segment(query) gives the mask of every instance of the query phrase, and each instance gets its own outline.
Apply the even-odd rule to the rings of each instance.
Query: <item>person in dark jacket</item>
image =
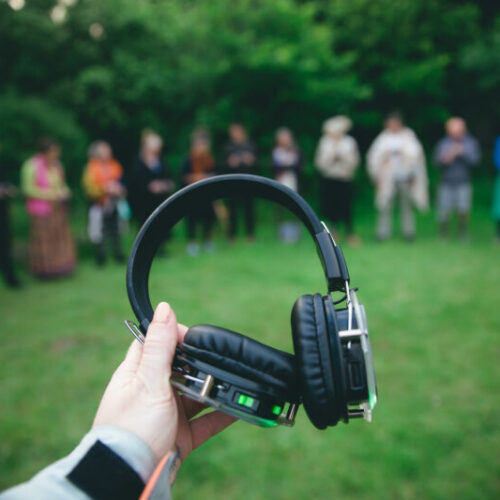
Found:
[[[271,168],[276,181],[297,192],[299,188],[299,175],[302,168],[303,160],[300,149],[295,142],[293,134],[288,128],[279,128],[276,134],[276,142],[271,155]],[[300,237],[300,227],[295,220],[289,220],[282,207],[278,207],[278,236],[281,241],[288,243],[295,243]]]
[[[3,177],[3,172],[0,167],[0,272],[2,272],[6,285],[12,288],[17,288],[21,286],[15,274],[11,253],[11,238],[9,220],[9,199],[15,196],[15,191],[14,187],[7,183]]]
[[[214,158],[211,152],[211,144],[208,132],[204,129],[199,128],[194,131],[191,138],[191,148],[188,156],[184,161],[182,169],[182,179],[184,185],[188,185],[210,177],[216,174],[216,167]],[[194,257],[200,253],[200,246],[196,240],[197,227],[201,226],[203,242],[203,249],[207,252],[211,252],[215,249],[215,245],[212,239],[213,235],[213,229],[216,219],[215,211],[212,203],[207,204],[201,203],[196,204],[198,205],[192,206],[186,218],[188,239],[187,254]]]
[[[288,187],[294,191],[298,191],[299,175],[302,168],[303,160],[302,154],[300,148],[296,145],[293,133],[287,128],[279,128],[276,134],[276,144],[272,151],[271,166],[275,180]]]
[[[228,129],[229,139],[224,151],[225,165],[225,173],[252,174],[256,174],[256,151],[254,145],[249,141],[247,133],[244,127],[239,123],[232,123]],[[238,218],[238,214],[243,208],[245,223],[245,230],[248,241],[253,241],[255,234],[255,220],[254,201],[253,197],[231,197],[227,201],[229,212],[229,217],[228,236],[231,241],[235,240],[237,232]]]
[[[467,133],[465,121],[459,117],[452,117],[446,123],[445,127],[447,135],[437,143],[434,154],[434,161],[441,171],[441,181],[438,189],[437,204],[438,220],[442,237],[448,237],[450,214],[454,212],[458,213],[459,234],[462,239],[467,238],[469,214],[472,202],[472,185],[470,177],[470,170],[480,161],[480,149],[477,140]]]
[[[163,142],[160,136],[152,130],[146,130],[142,132],[141,149],[133,167],[128,184],[129,201],[132,209],[133,215],[139,225],[143,224],[149,216],[172,192],[174,188],[174,184],[169,171],[161,156],[163,146]]]

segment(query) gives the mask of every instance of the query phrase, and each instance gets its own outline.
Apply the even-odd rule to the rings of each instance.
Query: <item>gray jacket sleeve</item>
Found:
[[[157,464],[157,460],[150,448],[137,436],[125,430],[116,427],[106,426],[98,426],[86,434],[78,446],[67,456],[42,470],[27,482],[14,487],[0,494],[0,500],[16,500],[29,498],[44,499],[89,499],[88,495],[79,489],[67,479],[67,476],[83,458],[89,450],[98,440],[123,459],[129,466],[133,468],[146,485]],[[166,485],[167,491],[163,491],[163,498],[170,499],[170,488]]]
[[[479,145],[478,141],[474,138],[469,136],[464,142],[464,149],[463,158],[471,165],[475,165],[479,163],[481,154]]]

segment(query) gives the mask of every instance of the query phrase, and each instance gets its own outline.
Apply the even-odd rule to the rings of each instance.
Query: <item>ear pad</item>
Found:
[[[334,322],[336,318],[329,318],[326,313],[323,299],[320,294],[304,295],[297,300],[293,307],[291,321],[294,346],[299,376],[299,383],[303,398],[304,407],[312,423],[319,429],[323,429],[330,425],[335,425],[342,416],[339,406],[336,402],[340,392],[336,386],[333,367],[332,351],[330,343],[329,328],[336,328]]]
[[[233,331],[210,325],[196,325],[189,329],[184,339],[183,350],[187,353],[200,360],[235,374],[291,394],[296,394],[298,385],[295,360],[295,356],[271,347]]]

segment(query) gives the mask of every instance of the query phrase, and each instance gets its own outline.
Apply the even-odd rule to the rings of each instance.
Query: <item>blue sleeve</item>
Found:
[[[499,171],[500,169],[500,136],[498,136],[495,142],[494,149],[493,158],[494,164]]]

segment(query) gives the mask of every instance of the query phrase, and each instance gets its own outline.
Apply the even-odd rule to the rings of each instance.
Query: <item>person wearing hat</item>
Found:
[[[323,215],[334,224],[334,233],[337,233],[337,223],[343,223],[346,231],[348,244],[356,246],[362,241],[355,235],[353,222],[354,180],[355,172],[359,165],[360,159],[357,143],[353,137],[346,134],[352,126],[351,120],[345,116],[334,116],[323,123],[323,135],[318,144],[315,157],[315,165],[322,177],[321,184],[321,207]]]
[[[379,241],[387,240],[392,235],[392,226],[393,210],[395,199],[399,198],[401,217],[402,233],[405,241],[413,241],[416,235],[414,212],[413,207],[423,210],[428,209],[428,180],[424,152],[422,146],[414,132],[404,125],[401,115],[395,112],[388,115],[385,121],[384,128],[371,145],[367,154],[367,170],[375,186],[375,205],[378,211],[378,217],[376,231],[376,236]]]

